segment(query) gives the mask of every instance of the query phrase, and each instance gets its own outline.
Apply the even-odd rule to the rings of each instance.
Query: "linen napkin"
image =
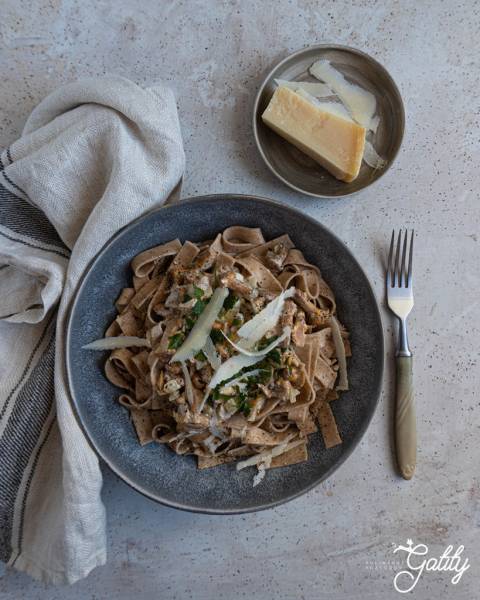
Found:
[[[21,138],[0,154],[0,560],[39,579],[54,583],[75,582],[106,561],[105,511],[101,499],[102,478],[98,460],[81,431],[69,403],[64,364],[64,332],[68,308],[80,276],[94,255],[115,232],[137,217],[164,202],[180,182],[184,168],[184,155],[175,100],[170,90],[162,85],[146,90],[119,76],[81,80],[58,89],[39,104],[28,118]]]

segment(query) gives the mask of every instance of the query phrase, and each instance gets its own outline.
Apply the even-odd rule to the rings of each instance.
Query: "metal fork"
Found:
[[[386,276],[388,306],[399,320],[398,349],[396,353],[396,396],[395,419],[395,443],[398,466],[401,474],[406,480],[411,479],[414,473],[416,464],[416,425],[412,373],[412,353],[408,345],[407,326],[406,320],[414,305],[412,275],[412,264],[414,231],[411,232],[407,263],[408,232],[406,229],[403,238],[403,248],[402,252],[402,229],[398,234],[395,251],[395,230],[392,234]]]

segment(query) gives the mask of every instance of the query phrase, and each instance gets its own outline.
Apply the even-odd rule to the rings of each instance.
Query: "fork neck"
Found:
[[[406,319],[399,318],[399,339],[398,348],[396,356],[403,357],[411,357],[412,353],[410,350],[408,342],[407,328],[406,323]]]

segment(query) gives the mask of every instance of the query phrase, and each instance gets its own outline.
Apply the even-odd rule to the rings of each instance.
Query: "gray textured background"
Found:
[[[433,597],[475,599],[480,596],[480,509],[478,363],[479,308],[478,239],[480,232],[479,186],[480,130],[479,124],[480,12],[477,2],[398,1],[333,3],[296,0],[268,2],[198,2],[70,0],[0,0],[1,148],[16,138],[30,109],[57,86],[80,76],[117,72],[147,86],[162,78],[171,84],[177,95],[187,156],[184,196],[218,192],[250,192],[280,199],[313,215],[337,233],[355,253],[382,297],[381,259],[392,226],[414,226],[418,232],[415,261],[416,305],[411,322],[419,432],[419,467],[413,482],[399,481],[393,469],[389,424],[392,412],[391,368],[387,368],[383,398],[369,431],[356,452],[335,475],[308,495],[274,510],[245,516],[211,517],[183,513],[154,505],[105,472],[104,498],[108,511],[109,562],[72,588],[48,588],[10,570],[0,570],[0,598],[36,600],[126,598],[174,598],[345,599],[376,600],[400,597],[391,584],[395,572],[404,567],[392,553],[392,543],[405,543],[407,538],[430,545],[430,556],[438,556],[448,544],[463,544],[472,566],[455,587],[446,573],[425,573],[411,596],[425,600]],[[392,170],[373,188],[346,200],[324,201],[301,197],[276,182],[261,162],[254,147],[250,124],[253,98],[264,73],[280,58],[306,44],[329,42],[350,44],[372,54],[390,70],[405,98],[407,129],[402,151]],[[387,347],[391,349],[391,319],[385,312]]]

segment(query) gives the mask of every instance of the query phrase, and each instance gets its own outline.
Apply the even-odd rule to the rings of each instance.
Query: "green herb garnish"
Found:
[[[224,302],[223,307],[225,310],[229,310],[233,308],[238,299],[236,295],[231,292],[230,292]]]
[[[267,354],[267,358],[276,365],[279,366],[281,365],[281,354],[280,350],[276,349],[273,349]]]
[[[192,309],[192,314],[198,316],[202,313],[206,306],[206,302],[205,302],[201,300],[197,300],[193,308]]]
[[[207,359],[203,351],[199,351],[195,356],[195,359],[202,362],[205,362]]]
[[[168,349],[178,349],[182,344],[185,338],[184,334],[179,332],[170,337],[169,340]]]
[[[259,367],[261,373],[246,378],[247,386],[248,384],[249,389],[254,389],[258,383],[265,383],[269,380],[273,373],[273,367],[269,365],[265,367]]]
[[[233,326],[238,327],[241,325],[242,325],[242,320],[238,318],[235,318],[232,323]]]
[[[212,329],[210,333],[210,337],[214,343],[222,343],[224,339],[224,337],[221,331],[217,329]]]
[[[273,367],[269,365],[265,368],[262,368],[260,373],[258,376],[258,382],[264,384],[268,382],[271,378],[273,375]]]
[[[190,330],[192,329],[196,321],[192,318],[189,316],[187,316],[185,320],[185,324],[187,329]]]
[[[237,398],[237,406],[238,410],[248,417],[251,411],[251,408],[246,395],[245,393],[240,393],[238,397]]]
[[[203,297],[204,291],[200,288],[196,286],[194,286],[193,297],[198,300],[199,300]]]

